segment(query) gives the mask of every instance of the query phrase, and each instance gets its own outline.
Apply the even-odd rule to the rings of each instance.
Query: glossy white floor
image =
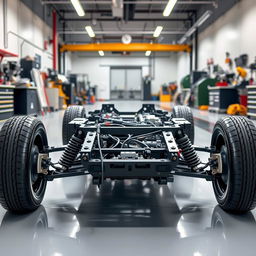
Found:
[[[9,213],[0,207],[0,255],[24,255],[28,256],[43,255],[51,256],[82,255],[127,255],[131,256],[168,255],[196,256],[239,255],[255,255],[256,249],[255,237],[256,237],[255,211],[242,216],[238,216],[227,214],[218,207],[210,183],[205,181],[179,177],[171,186],[159,186],[150,182],[131,181],[107,183],[102,190],[98,190],[95,186],[91,185],[89,178],[77,177],[56,181],[49,183],[43,205],[36,211],[28,215],[16,216]],[[196,145],[209,145],[213,123],[218,119],[218,115],[205,112],[194,111],[196,125]],[[48,132],[49,144],[55,146],[61,144],[61,125],[63,112],[55,112],[42,118]],[[143,102],[114,102],[119,110],[138,110]],[[88,110],[98,108],[100,104],[87,107]],[[190,191],[192,192],[189,198],[183,196]],[[205,159],[208,155],[202,155]]]

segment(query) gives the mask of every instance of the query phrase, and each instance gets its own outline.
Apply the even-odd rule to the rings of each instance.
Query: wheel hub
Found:
[[[216,183],[218,192],[220,196],[224,196],[224,195],[226,192],[228,186],[229,170],[229,166],[228,153],[226,145],[222,145],[220,151],[221,160],[222,168],[222,172],[218,174],[215,175]]]

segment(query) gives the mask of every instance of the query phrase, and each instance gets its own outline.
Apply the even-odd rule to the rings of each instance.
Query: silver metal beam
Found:
[[[135,35],[153,35],[154,31],[153,30],[151,31],[95,31],[93,32],[97,35],[107,35],[105,34],[112,35],[122,35],[126,34]],[[162,31],[161,34],[166,35],[183,35],[187,32],[185,31]],[[88,33],[84,30],[80,31],[60,31],[57,33],[62,34],[69,34],[73,35],[80,34],[86,34]]]
[[[215,7],[217,7],[217,2],[215,1],[178,1],[177,4],[180,5],[212,5]],[[126,1],[122,3],[125,4],[137,4],[135,5],[142,4],[160,5],[164,5],[167,4],[167,1],[135,1],[137,2],[131,1]],[[112,5],[112,1],[100,0],[81,0],[80,2],[83,4],[87,4],[108,5]],[[47,0],[41,0],[41,3],[45,5],[46,4],[71,4],[71,2],[66,0],[61,1]]]

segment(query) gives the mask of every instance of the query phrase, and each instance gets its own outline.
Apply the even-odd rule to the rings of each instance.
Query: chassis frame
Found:
[[[212,158],[200,169],[196,171],[191,168],[180,156],[180,150],[175,140],[179,134],[183,134],[186,127],[192,124],[183,118],[175,118],[166,111],[158,110],[151,104],[143,104],[142,108],[137,112],[121,112],[117,110],[113,104],[103,104],[102,109],[93,112],[89,112],[89,116],[85,118],[76,118],[68,124],[75,129],[75,134],[84,138],[84,142],[77,158],[68,169],[57,167],[51,161],[48,154],[56,152],[61,152],[67,150],[68,145],[60,147],[48,147],[39,159],[41,167],[39,171],[45,174],[45,170],[48,170],[45,179],[51,181],[57,178],[61,178],[84,175],[92,175],[94,185],[101,185],[104,179],[143,179],[141,180],[153,179],[160,184],[166,184],[173,181],[175,176],[182,176],[205,179],[212,182],[213,176],[213,169],[217,170],[217,160]],[[164,146],[156,148],[152,147],[120,148],[100,147],[99,136],[109,135],[124,138],[129,134],[133,134],[133,136],[139,136],[142,134],[160,134],[163,139]],[[144,113],[160,117],[162,125],[145,124],[141,125],[136,125],[129,123],[134,117]],[[198,147],[193,145],[193,150],[208,153],[213,155],[216,148],[204,147]],[[122,118],[122,123],[118,120],[103,117],[109,116],[108,113],[113,113]],[[139,154],[144,156],[143,158],[139,157],[119,157],[123,154],[127,156],[131,153],[134,155]],[[102,155],[114,154],[119,156],[112,159],[107,159]]]

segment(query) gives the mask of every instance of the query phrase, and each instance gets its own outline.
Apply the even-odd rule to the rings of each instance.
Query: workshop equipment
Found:
[[[14,86],[6,85],[0,85],[0,121],[6,120],[14,115]]]
[[[21,69],[20,76],[22,78],[27,78],[31,81],[33,80],[32,78],[32,74],[31,74],[33,69],[37,69],[39,70],[41,65],[38,59],[39,58],[34,58],[29,56],[25,56],[27,57],[21,59],[20,61],[20,65]]]
[[[250,117],[252,119],[256,120],[256,85],[249,85],[248,87],[247,85],[248,100],[247,113],[248,117]]]
[[[148,76],[145,76],[143,80],[143,100],[146,101],[150,101],[151,99],[151,78],[148,74]]]
[[[245,116],[247,113],[247,108],[244,106],[240,104],[233,104],[229,106],[227,110],[227,114],[230,115],[241,115]]]
[[[180,102],[185,105],[188,105],[189,103],[190,96],[191,92],[191,89],[190,74],[186,75],[186,76],[182,78],[181,83],[181,87]]]
[[[190,74],[189,74],[184,77],[183,78],[181,81],[181,86],[184,90],[185,89],[191,88],[191,85]]]
[[[165,84],[161,86],[160,89],[160,102],[171,102],[172,98],[170,91],[169,86],[168,86]]]
[[[48,88],[57,88],[59,92],[60,102],[60,104],[63,106],[60,106],[60,109],[66,109],[68,105],[68,100],[70,100],[70,99],[66,94],[64,91],[64,83],[67,82],[67,78],[58,74],[57,71],[50,69],[48,69]],[[68,91],[67,87],[66,90],[67,91]]]
[[[233,66],[233,61],[230,56],[230,53],[228,52],[226,52],[226,56],[225,63],[228,67],[229,72],[232,72]]]
[[[31,72],[31,74],[37,93],[40,105],[40,107],[43,114],[45,111],[49,111],[49,104],[48,97],[46,93],[45,83],[43,79],[42,74],[38,69],[33,68]]]
[[[204,71],[192,71],[190,75],[190,88],[193,89],[193,85],[198,82],[201,78],[206,77],[208,77],[208,73]]]
[[[59,110],[60,106],[60,103],[59,92],[58,88],[46,88],[46,91],[48,96],[49,102],[49,106],[51,110],[51,111],[55,111]]]
[[[239,95],[237,90],[234,86],[232,87],[210,87],[208,88],[209,92],[209,111],[211,111],[219,113],[226,113],[229,106],[233,104],[239,104]]]
[[[206,106],[209,105],[209,92],[208,88],[210,87],[214,87],[217,81],[216,79],[208,78],[202,78],[196,82],[193,86],[194,105],[194,107],[200,108],[198,107],[202,106]]]
[[[37,92],[37,88],[33,87],[16,87],[14,91],[14,111],[15,115],[35,115],[41,112],[41,109],[39,101]]]
[[[9,61],[4,64],[2,64],[3,80],[3,84],[7,84],[6,85],[10,84],[10,85],[17,82],[17,77],[19,74],[20,70],[19,66],[18,66],[16,61]]]
[[[254,63],[251,63],[249,67],[250,68],[251,76],[249,83],[251,85],[253,85],[256,79],[255,77],[256,71],[256,56],[255,59]]]
[[[4,84],[5,78],[5,74],[2,66],[2,62],[5,57],[18,57],[18,55],[7,51],[2,49],[0,49],[0,85],[3,84]]]
[[[182,88],[182,101],[184,105],[187,105],[194,106],[195,102],[195,90],[196,84],[201,78],[208,77],[208,73],[204,71],[192,71],[191,74],[184,77],[181,82]],[[203,105],[205,105],[204,103]]]

